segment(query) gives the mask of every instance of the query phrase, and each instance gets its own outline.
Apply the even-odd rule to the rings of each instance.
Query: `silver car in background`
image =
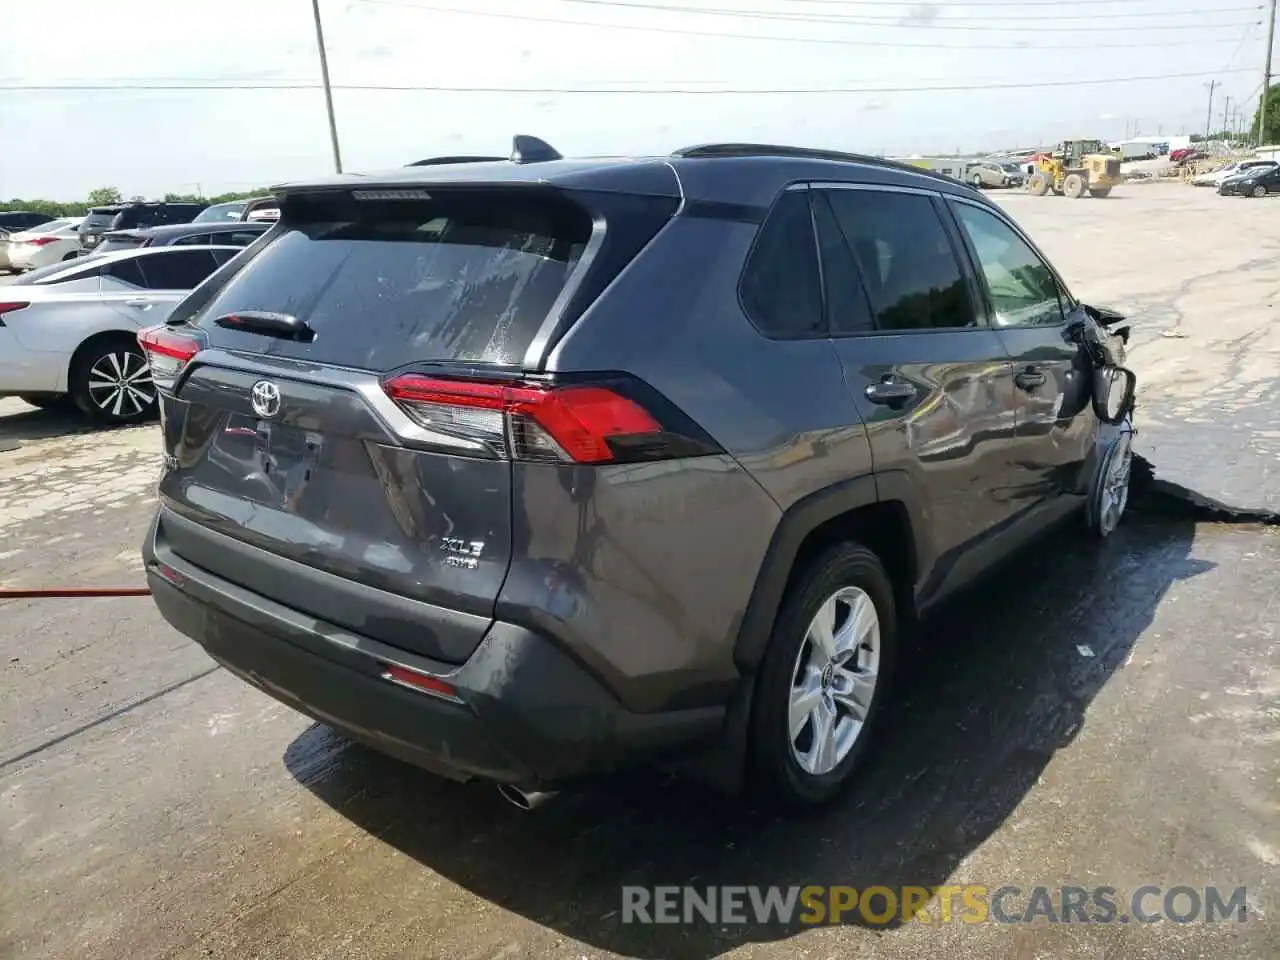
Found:
[[[155,414],[155,392],[147,362],[135,338],[141,328],[163,322],[188,293],[244,249],[230,246],[184,246],[134,250],[104,254],[35,270],[0,289],[0,396],[17,396],[37,407],[49,407],[68,399],[85,415],[105,425],[139,422]]]

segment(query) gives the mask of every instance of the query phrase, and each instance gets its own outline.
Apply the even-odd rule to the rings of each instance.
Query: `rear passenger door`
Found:
[[[981,280],[984,304],[992,326],[1013,361],[1017,421],[1014,460],[1021,501],[1038,509],[1046,523],[1075,505],[1065,495],[1082,489],[1085,460],[1092,446],[1097,425],[1091,407],[1092,378],[1087,359],[1066,332],[1073,313],[1082,309],[1072,302],[1050,266],[1012,222],[988,206],[954,198],[949,201]]]
[[[1010,495],[1014,471],[1008,455],[1014,431],[1012,368],[1001,341],[979,315],[976,287],[939,197],[932,192],[903,188],[839,184],[814,188],[814,197],[831,333],[854,404],[867,424],[881,498],[914,497],[928,555],[917,558],[921,585],[918,600],[923,606],[964,584],[1004,553],[1006,540],[999,535],[1020,508]]]

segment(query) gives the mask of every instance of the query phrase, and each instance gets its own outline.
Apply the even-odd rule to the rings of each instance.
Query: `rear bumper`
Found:
[[[44,351],[31,350],[21,344],[12,329],[0,326],[0,396],[28,393],[61,392],[65,390],[67,357],[61,354]]]
[[[721,730],[726,709],[715,707],[640,714],[629,711],[594,677],[553,641],[523,627],[496,621],[472,656],[462,666],[436,662],[361,636],[279,604],[196,567],[156,543],[154,522],[142,550],[149,584],[161,614],[231,672],[288,705],[385,753],[453,779],[477,778],[529,787],[551,785],[640,762],[677,755],[682,748],[707,742]],[[459,703],[398,686],[382,677],[388,663],[441,677],[458,690]]]

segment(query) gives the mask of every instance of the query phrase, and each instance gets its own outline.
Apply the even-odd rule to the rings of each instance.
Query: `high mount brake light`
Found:
[[[147,358],[154,384],[158,389],[172,390],[180,373],[200,349],[198,342],[192,338],[175,333],[162,324],[146,328],[139,332],[137,339]]]
[[[628,457],[618,455],[617,441],[661,443],[667,433],[655,417],[636,401],[608,387],[589,383],[558,386],[471,380],[453,380],[406,373],[384,384],[384,390],[418,425],[479,440],[517,460],[593,464],[614,462]]]

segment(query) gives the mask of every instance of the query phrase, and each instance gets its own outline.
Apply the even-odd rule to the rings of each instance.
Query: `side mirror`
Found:
[[[1122,367],[1105,367],[1095,372],[1092,403],[1095,414],[1101,422],[1114,425],[1123,422],[1132,411],[1135,399],[1136,387],[1136,375],[1129,369]]]

